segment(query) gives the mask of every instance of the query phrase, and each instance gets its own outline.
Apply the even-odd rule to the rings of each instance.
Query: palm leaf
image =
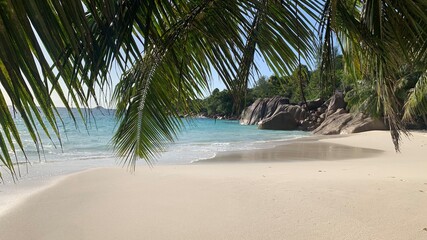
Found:
[[[414,120],[414,118],[418,115],[423,115],[427,114],[427,72],[424,72],[420,77],[417,82],[415,87],[411,90],[405,104],[404,108],[404,112],[403,119],[410,122]]]

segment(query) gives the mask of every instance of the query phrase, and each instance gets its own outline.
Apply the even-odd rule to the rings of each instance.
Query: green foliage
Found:
[[[336,90],[341,90],[343,91],[352,87],[354,85],[348,79],[347,75],[344,71],[343,59],[341,55],[335,58],[335,71],[330,75],[336,80],[330,81],[326,84],[321,82],[320,73],[320,69],[315,69],[314,71],[310,71],[307,66],[301,66],[301,75],[304,92],[305,92],[307,99],[315,99],[320,98],[327,99],[332,96]],[[285,76],[284,77],[270,76],[268,79],[264,76],[260,77],[255,84],[251,92],[253,98],[263,98],[277,96],[289,98],[291,102],[297,103],[302,101],[302,99],[299,82],[298,69],[297,67],[291,75]]]
[[[427,111],[427,71],[421,72],[423,71],[416,71],[409,74],[403,80],[406,85],[408,90],[403,93],[407,93],[404,109],[403,119],[408,122],[413,122],[417,117],[421,116],[424,120],[427,125],[426,119]]]
[[[206,110],[206,114],[210,116],[220,115],[223,116],[232,116],[233,99],[232,96],[228,90],[219,91],[219,89],[215,88],[217,89],[214,89],[211,95],[204,100],[202,104]]]
[[[371,84],[367,84],[363,81],[361,81],[349,91],[346,93],[345,100],[348,104],[348,106],[352,112],[363,112],[372,116],[377,117],[381,117],[382,109],[377,109],[378,105],[376,104],[378,101],[378,97],[377,97],[375,85]]]
[[[261,76],[257,81],[251,92],[253,97],[258,98],[264,98],[271,97],[277,95],[283,95],[285,94],[283,90],[281,80],[275,76],[271,76],[268,80],[265,76]]]

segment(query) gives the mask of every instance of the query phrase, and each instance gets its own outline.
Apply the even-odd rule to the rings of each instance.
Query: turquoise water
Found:
[[[19,127],[29,161],[32,165],[21,165],[21,172],[24,179],[40,178],[58,175],[94,167],[113,166],[119,162],[113,151],[110,140],[116,128],[116,123],[113,110],[104,110],[94,109],[86,127],[81,119],[77,119],[76,124],[64,109],[60,109],[64,124],[59,126],[62,140],[62,149],[57,139],[50,140],[42,134],[43,148],[39,154],[23,124],[22,120],[17,117],[16,121]],[[177,141],[168,145],[165,152],[156,160],[156,164],[188,164],[192,162],[214,157],[218,152],[253,149],[270,147],[276,141],[290,139],[308,135],[308,133],[299,131],[272,131],[258,130],[256,126],[248,126],[240,125],[238,121],[203,119],[194,119],[189,121],[184,121],[186,128],[179,135]],[[18,158],[23,160],[22,153],[18,153]],[[145,164],[144,160],[140,160],[138,164]]]
[[[181,134],[178,141],[170,146],[167,151],[159,160],[159,162],[166,162],[185,163],[214,157],[218,152],[253,149],[269,147],[276,141],[284,140],[307,136],[308,132],[296,131],[275,131],[259,130],[255,125],[240,125],[238,121],[205,119],[194,119]]]

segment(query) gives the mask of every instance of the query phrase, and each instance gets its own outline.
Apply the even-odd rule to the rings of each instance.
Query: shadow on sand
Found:
[[[308,140],[291,141],[287,144],[277,146],[272,148],[229,152],[218,153],[216,157],[195,162],[195,164],[212,163],[223,163],[230,162],[228,163],[247,162],[279,162],[290,161],[313,160],[319,160],[323,161],[328,160],[340,160],[375,157],[384,151],[375,149],[354,147],[343,145],[330,143],[320,142],[315,139],[306,139]]]

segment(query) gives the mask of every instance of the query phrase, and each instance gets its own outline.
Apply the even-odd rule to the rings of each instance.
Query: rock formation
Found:
[[[337,92],[329,99],[328,103],[328,107],[326,112],[326,116],[330,115],[330,114],[334,113],[339,109],[344,109],[346,108],[346,104],[344,98],[344,93],[342,92]]]
[[[346,105],[343,92],[338,92],[326,102],[319,99],[307,102],[307,106],[298,105],[289,103],[289,99],[280,97],[258,99],[250,106],[243,111],[240,120],[240,124],[253,125],[257,124],[259,129],[284,130],[296,130],[313,131],[314,134],[322,134],[326,135],[355,133],[372,130],[386,130],[387,128],[383,121],[371,118],[361,113],[355,114],[348,113],[345,109]]]
[[[262,98],[258,99],[250,106],[245,109],[241,114],[240,123],[246,125],[253,125],[257,124],[260,120],[271,117],[276,111],[278,107],[289,104],[289,99],[281,97],[274,97],[272,98]]]
[[[259,125],[260,130],[261,129],[290,130],[306,130],[308,129],[301,124],[309,123],[311,118],[317,123],[317,117],[313,116],[310,117],[310,113],[312,116],[317,110],[308,111],[300,105],[290,104],[289,99],[280,97],[257,99],[254,103],[243,111],[240,119],[240,123],[246,125]],[[309,101],[307,104],[313,109],[321,108],[325,112],[327,107],[320,108],[323,105],[323,100],[318,99],[313,101]],[[289,113],[284,115],[281,113]]]
[[[338,109],[337,111],[329,115],[322,124],[313,131],[314,134],[330,135],[335,134],[347,134],[373,130],[387,130],[387,128],[383,121],[369,117],[361,113],[355,114],[347,113],[342,109]]]
[[[262,120],[258,123],[258,127],[259,129],[280,130],[293,130],[297,129],[297,122],[292,114],[288,112],[279,112],[279,113],[272,116],[268,118]]]

